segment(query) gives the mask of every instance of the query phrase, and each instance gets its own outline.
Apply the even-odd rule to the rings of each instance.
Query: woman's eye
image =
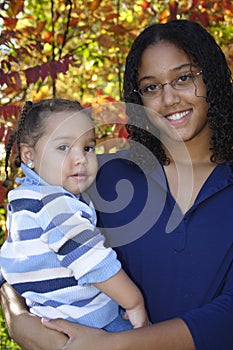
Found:
[[[193,79],[194,76],[193,73],[189,72],[191,73],[183,74],[177,78],[177,82],[181,82],[180,83],[184,82],[184,83]]]
[[[143,92],[150,92],[156,90],[160,89],[159,88],[159,84],[151,84],[149,85],[148,85],[142,88]]]
[[[60,145],[58,148],[58,150],[65,152],[69,150],[69,146],[67,145]]]
[[[88,153],[96,151],[95,150],[95,146],[87,146],[83,149],[86,150],[84,151]]]

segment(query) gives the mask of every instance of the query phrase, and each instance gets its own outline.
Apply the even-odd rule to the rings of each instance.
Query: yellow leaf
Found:
[[[87,3],[88,8],[92,11],[95,11],[100,5],[102,1],[103,0],[95,0]]]

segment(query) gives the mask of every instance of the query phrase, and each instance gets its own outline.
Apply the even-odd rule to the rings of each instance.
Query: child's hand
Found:
[[[148,318],[148,317],[144,304],[141,304],[136,307],[132,309],[128,310],[126,310],[125,315],[124,313],[123,318],[129,320],[134,328],[138,328],[146,326],[148,326],[151,324]]]

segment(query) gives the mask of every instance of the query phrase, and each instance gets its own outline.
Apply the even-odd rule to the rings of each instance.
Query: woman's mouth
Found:
[[[182,122],[187,119],[188,119],[189,115],[190,117],[191,110],[192,109],[181,112],[178,112],[171,114],[165,116],[165,117],[168,121],[173,123],[175,124],[181,122]]]

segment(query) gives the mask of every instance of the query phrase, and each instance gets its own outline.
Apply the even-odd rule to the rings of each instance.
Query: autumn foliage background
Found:
[[[0,0],[0,26],[1,30],[0,41],[1,48],[0,67],[1,102],[0,111],[0,246],[5,237],[5,219],[6,191],[2,184],[5,175],[4,168],[4,158],[5,146],[17,120],[23,103],[27,100],[37,101],[44,98],[59,97],[78,100],[85,106],[96,106],[95,118],[106,113],[111,114],[113,123],[109,124],[100,123],[96,131],[98,140],[114,138],[119,135],[123,140],[126,136],[124,126],[126,118],[124,111],[108,107],[108,102],[122,101],[122,87],[124,67],[126,56],[134,39],[147,25],[157,22],[166,22],[171,19],[188,19],[199,22],[213,35],[225,53],[233,73],[233,4],[231,0],[215,0],[203,1],[191,0],[177,1],[159,0],[155,1],[107,0],[82,1],[78,0],[12,0],[4,1]],[[18,348],[8,337],[3,319],[0,318],[0,350]],[[15,171],[11,169],[13,177]]]

